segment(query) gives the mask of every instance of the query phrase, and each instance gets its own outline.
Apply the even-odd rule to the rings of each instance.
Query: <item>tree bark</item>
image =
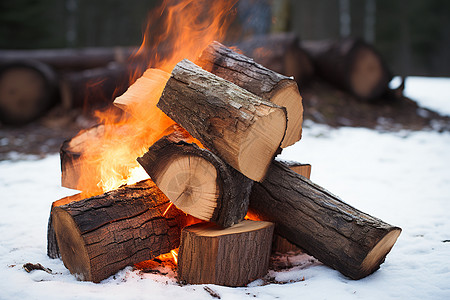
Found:
[[[196,144],[190,143],[192,139],[188,133],[180,130],[162,138],[149,148],[148,152],[137,159],[156,184],[179,209],[199,219],[213,222],[222,227],[229,227],[243,220],[247,212],[250,191],[253,181],[244,176],[208,150],[199,148]]]
[[[168,81],[157,106],[165,113],[189,132],[193,137],[198,139],[206,147],[244,175],[256,181],[261,181],[264,177],[270,163],[277,152],[285,133],[286,127],[286,113],[285,109],[274,104],[263,100],[251,93],[229,82],[202,69],[186,59],[176,65],[172,72],[172,76]]]
[[[379,97],[388,90],[388,85],[392,77],[385,63],[379,53],[370,45],[358,39],[347,38],[339,41],[330,41],[326,40],[320,41],[302,41],[301,46],[313,59],[315,64],[317,73],[324,79],[337,86],[364,100],[371,100]]]
[[[264,67],[251,59],[228,48],[217,42],[212,42],[202,53],[198,60],[198,64],[208,71],[237,85],[270,102],[286,108],[288,121],[285,135],[281,145],[283,148],[291,145],[301,139],[303,113],[302,98],[298,90],[297,84],[292,78],[282,75]]]
[[[314,65],[310,57],[299,45],[299,39],[295,34],[289,33],[279,33],[260,36],[254,36],[239,43],[235,46],[246,55],[252,58],[258,63],[274,71],[287,76],[293,76],[295,81],[299,84],[300,87],[308,83],[312,78],[314,74]]]
[[[125,92],[129,85],[132,70],[130,66],[115,63],[105,67],[69,72],[62,75],[60,80],[61,98],[62,103],[65,108],[86,107],[92,108],[98,106],[104,106],[111,103],[116,95],[120,95]]]
[[[0,50],[0,63],[14,62],[32,60],[41,62],[59,70],[78,70],[87,69],[106,66],[110,62],[114,62],[125,63],[132,54],[137,51],[137,48],[112,47],[110,48],[92,48],[70,49],[50,49],[28,50]]]
[[[304,177],[299,175],[280,162],[275,162],[271,165],[266,179],[261,183],[254,184],[250,198],[250,205],[249,212],[259,219],[274,222],[276,226],[275,232],[284,237],[318,259],[325,264],[339,271],[352,279],[359,279],[367,276],[377,270],[396,241],[400,233],[401,229],[355,209],[327,191]]]
[[[52,223],[61,257],[66,267],[81,280],[98,282],[114,274],[126,266],[150,259],[178,247],[180,239],[180,232],[185,224],[185,215],[179,210],[172,208],[163,214],[169,204],[168,200],[152,181],[147,180],[132,185],[126,186],[104,194],[79,201],[71,202],[65,205],[53,207],[51,214]]]
[[[229,286],[243,286],[254,280],[264,276],[268,270],[270,251],[273,232],[273,224],[268,222],[245,220],[240,223],[226,229],[222,229],[211,223],[203,223],[190,226],[183,229],[178,256],[178,277],[180,281],[192,284],[215,284]]]

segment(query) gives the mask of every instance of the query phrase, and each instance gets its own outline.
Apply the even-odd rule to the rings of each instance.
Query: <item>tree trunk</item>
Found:
[[[361,279],[377,270],[396,241],[402,229],[400,229],[362,212],[345,203],[324,189],[292,171],[285,165],[275,161],[271,166],[265,180],[261,183],[255,183],[251,192],[249,213],[261,220],[273,221],[276,225],[276,232],[298,246],[302,248],[325,264],[339,271],[352,279]]]
[[[137,51],[137,48],[112,47],[110,48],[92,48],[70,49],[50,49],[28,50],[0,50],[0,63],[14,62],[32,60],[41,62],[59,70],[80,70],[106,66],[110,62],[114,62],[125,63],[132,54]]]
[[[16,62],[5,64],[0,67],[0,122],[13,125],[22,125],[32,121],[41,116],[57,102],[57,80],[56,75],[53,70],[46,65],[36,61],[28,61]]]
[[[91,69],[81,71],[66,73],[61,76],[61,82],[60,86],[61,92],[61,99],[62,103],[65,108],[84,107],[89,107],[104,106],[113,102],[114,96],[119,95],[125,92],[129,85],[130,75],[132,71],[131,67],[121,64],[112,64],[106,67]]]
[[[388,85],[392,77],[387,67],[379,53],[370,45],[358,39],[347,38],[339,41],[302,41],[301,45],[313,58],[317,72],[322,78],[360,98],[366,100],[371,100],[379,97],[388,90]]]
[[[239,86],[266,100],[278,105],[286,108],[288,121],[285,135],[281,145],[283,148],[291,145],[300,140],[302,131],[303,111],[302,100],[296,83],[292,78],[279,74],[256,63],[251,59],[228,48],[217,42],[213,42],[204,50],[197,63],[206,70]]]
[[[199,219],[213,222],[223,227],[229,227],[243,220],[247,212],[250,191],[253,182],[237,171],[208,150],[199,148],[196,144],[189,143],[190,134],[179,130],[161,139],[149,148],[149,151],[137,160],[158,186],[177,207],[185,212]]]
[[[133,185],[126,186],[104,194],[79,201],[71,202],[65,205],[53,207],[51,214],[52,223],[56,236],[57,243],[63,262],[70,272],[82,280],[98,282],[114,274],[126,266],[150,259],[178,247],[180,239],[180,232],[184,225],[186,216],[180,211],[173,208],[163,215],[170,202],[151,180],[146,180]]]
[[[183,229],[178,256],[178,277],[180,281],[192,284],[215,284],[229,286],[243,286],[254,280],[262,277],[267,273],[274,225],[268,222],[245,220],[240,223],[226,229],[222,229],[211,223],[203,223],[190,226]]]
[[[252,58],[258,63],[271,70],[287,76],[293,76],[295,80],[301,87],[309,82],[313,76],[314,72],[314,66],[312,61],[308,54],[299,46],[299,39],[295,34],[289,33],[279,33],[267,35],[257,36],[244,40],[235,46],[246,55]]]
[[[157,106],[171,118],[189,132],[193,137],[198,139],[202,144],[243,174],[256,181],[261,181],[264,177],[267,169],[277,152],[285,133],[287,120],[285,109],[266,101],[235,85],[202,69],[186,59],[176,65],[172,72],[172,76],[168,81]]]

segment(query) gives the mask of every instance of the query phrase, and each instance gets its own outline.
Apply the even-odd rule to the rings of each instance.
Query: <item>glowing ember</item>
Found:
[[[82,162],[81,170],[77,188],[87,197],[99,194],[114,189],[124,184],[130,184],[148,177],[138,164],[136,158],[143,155],[153,143],[166,134],[171,133],[166,130],[175,123],[158,109],[156,105],[164,88],[163,84],[155,88],[154,92],[145,96],[145,100],[128,107],[131,111],[125,114],[117,108],[112,107],[106,111],[95,113],[100,122],[105,125],[105,130],[101,138],[86,146],[81,158]],[[179,61],[185,58],[195,60],[204,48],[214,40],[222,41],[233,14],[233,7],[237,0],[212,1],[208,0],[165,0],[160,8],[151,13],[142,45],[137,54],[147,58],[148,66],[170,72]],[[132,82],[137,78],[131,78]],[[136,77],[141,75],[137,72]]]

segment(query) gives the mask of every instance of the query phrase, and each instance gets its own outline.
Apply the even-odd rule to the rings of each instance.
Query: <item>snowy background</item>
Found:
[[[224,299],[385,299],[450,299],[450,133],[400,131],[393,133],[357,128],[332,129],[322,125],[305,122],[304,135],[300,142],[284,151],[283,158],[312,164],[311,179],[359,209],[404,230],[380,269],[372,275],[358,281],[350,280],[338,272],[318,263],[310,264],[307,255],[299,255],[291,259],[295,266],[287,270],[269,273],[278,283],[262,285],[262,281],[253,282],[248,287],[236,288],[208,285]],[[46,233],[51,202],[75,193],[60,186],[59,155],[53,154],[41,160],[30,156],[28,160],[0,162],[0,299],[176,299],[213,299],[201,285],[179,286],[172,276],[142,274],[127,268],[99,284],[77,281],[64,266],[61,260],[48,258],[46,254]],[[412,77],[407,79],[405,95],[419,101],[419,105],[433,109],[445,115],[450,115],[450,79],[435,79]],[[25,272],[22,266],[26,262],[39,263],[53,270],[53,275],[41,271]]]

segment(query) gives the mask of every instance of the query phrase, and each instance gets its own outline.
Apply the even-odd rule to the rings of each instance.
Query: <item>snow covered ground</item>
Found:
[[[429,131],[385,133],[359,128],[332,129],[321,125],[306,123],[302,141],[284,151],[283,158],[312,164],[312,180],[340,197],[345,201],[359,209],[403,229],[398,241],[379,270],[372,275],[358,281],[350,280],[338,272],[320,264],[307,264],[305,254],[293,258],[299,265],[288,270],[270,273],[277,281],[289,283],[261,285],[261,281],[254,282],[247,287],[235,288],[208,285],[224,299],[444,299],[450,299],[450,134]],[[51,155],[41,160],[8,161],[0,162],[0,299],[209,299],[213,298],[199,285],[178,286],[172,277],[150,274],[141,274],[128,268],[99,284],[77,281],[68,271],[60,260],[49,259],[46,255],[46,234],[49,211],[52,202],[74,192],[60,187],[59,155]],[[39,263],[53,270],[53,275],[38,270],[27,274],[22,267],[26,262]],[[443,95],[437,93],[432,97],[444,114],[449,112],[448,92]],[[436,90],[428,87],[440,80],[418,79],[414,86],[422,84],[429,94]],[[437,90],[441,91],[449,88],[450,80],[443,81]],[[407,89],[413,89],[413,84],[407,84]]]

